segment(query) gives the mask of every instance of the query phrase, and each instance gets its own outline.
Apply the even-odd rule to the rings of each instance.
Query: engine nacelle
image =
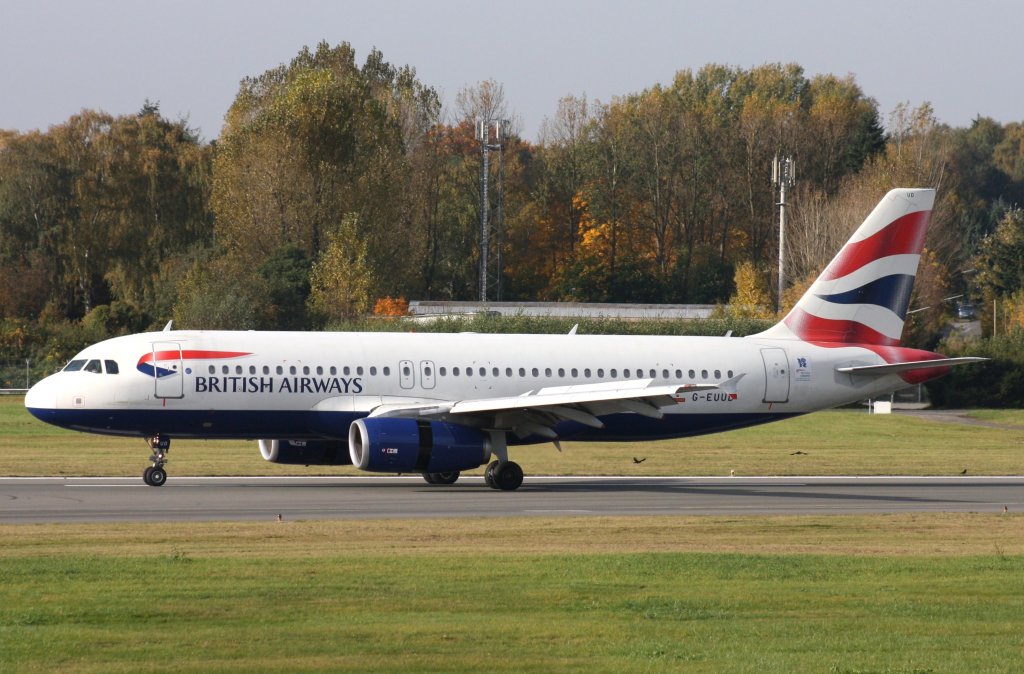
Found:
[[[298,440],[276,439],[260,439],[258,442],[261,455],[267,461],[283,464],[314,465],[348,465],[352,463],[344,441],[336,440]]]
[[[435,473],[467,470],[479,467],[489,460],[491,452],[490,439],[486,433],[472,428],[448,423],[399,418],[363,418],[352,423],[349,430],[349,447],[352,464],[364,471],[400,473]]]

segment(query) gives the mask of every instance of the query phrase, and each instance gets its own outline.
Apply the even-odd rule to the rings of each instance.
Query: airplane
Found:
[[[509,458],[510,445],[569,440],[654,440],[728,431],[848,404],[941,376],[953,366],[986,359],[970,357],[952,358],[899,345],[935,193],[931,188],[890,190],[785,318],[766,331],[745,337],[629,336],[570,334],[550,335],[217,331],[175,329],[118,337],[87,347],[58,372],[34,385],[24,399],[29,412],[44,422],[84,432],[146,438],[152,453],[142,479],[150,486],[163,486],[171,439],[256,439],[263,459],[283,464],[348,465],[376,473],[420,473],[429,484],[453,484],[462,472],[485,465],[484,482],[495,490],[516,490],[524,481],[523,469]]]

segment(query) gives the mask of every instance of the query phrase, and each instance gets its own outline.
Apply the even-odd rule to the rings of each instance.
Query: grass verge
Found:
[[[427,671],[958,672],[1015,671],[1024,641],[1019,626],[1024,610],[1024,518],[1013,515],[922,515],[869,517],[703,517],[378,521],[0,526],[0,671]]]

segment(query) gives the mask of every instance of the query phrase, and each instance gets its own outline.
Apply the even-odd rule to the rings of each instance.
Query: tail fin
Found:
[[[935,196],[934,189],[894,189],[885,196],[795,306],[781,322],[757,336],[818,342],[873,344],[889,346],[899,345],[914,280]]]

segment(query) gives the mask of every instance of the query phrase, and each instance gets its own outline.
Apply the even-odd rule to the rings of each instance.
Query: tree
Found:
[[[376,284],[367,260],[367,244],[359,235],[358,219],[351,214],[344,218],[334,231],[329,234],[326,249],[314,264],[310,278],[311,291],[308,302],[310,312],[323,323],[359,317],[368,313],[372,306],[373,290]]]

